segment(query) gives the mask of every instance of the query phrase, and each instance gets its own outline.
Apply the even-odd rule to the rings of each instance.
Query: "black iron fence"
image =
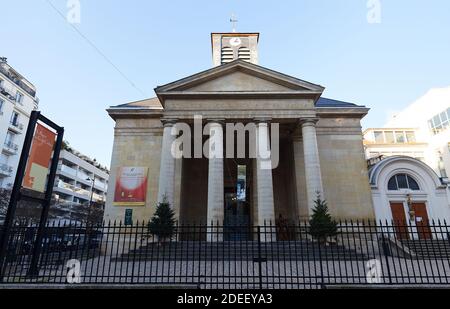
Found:
[[[307,223],[285,224],[266,224],[262,226],[231,226],[188,224],[176,226],[174,234],[170,237],[158,237],[149,233],[146,222],[127,226],[121,223],[110,223],[94,226],[88,226],[71,224],[47,226],[44,233],[38,272],[29,273],[30,263],[37,228],[28,226],[14,226],[9,237],[6,256],[1,263],[1,283],[92,284],[161,284],[197,286],[201,288],[258,288],[279,289],[319,288],[330,285],[408,284],[450,284],[450,226],[440,222],[421,223],[420,225],[398,224],[367,221],[355,222],[339,222],[338,234],[319,241],[310,234],[310,228]]]

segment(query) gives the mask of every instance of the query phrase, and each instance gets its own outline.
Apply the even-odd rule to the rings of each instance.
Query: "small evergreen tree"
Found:
[[[311,219],[309,222],[310,228],[309,232],[312,237],[316,239],[322,244],[326,244],[328,237],[336,236],[338,233],[338,226],[336,221],[332,219],[331,215],[329,214],[329,210],[326,201],[321,199],[320,195],[318,193],[317,199],[314,201],[315,205]]]
[[[170,207],[170,204],[165,196],[162,202],[158,203],[157,208],[154,215],[151,220],[148,224],[148,229],[151,234],[157,237],[159,242],[163,242],[167,239],[170,239],[174,233],[175,229],[175,215],[173,211]]]

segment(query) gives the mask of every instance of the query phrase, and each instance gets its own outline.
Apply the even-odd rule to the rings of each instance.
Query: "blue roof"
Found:
[[[317,101],[316,106],[317,107],[363,107],[363,106],[352,103],[325,98],[322,97]]]

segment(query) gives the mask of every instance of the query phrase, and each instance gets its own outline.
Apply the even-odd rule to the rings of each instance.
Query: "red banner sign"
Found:
[[[45,189],[50,162],[55,143],[56,134],[47,128],[39,124],[37,124],[27,165],[23,182],[23,187],[40,192],[45,192]]]
[[[120,167],[118,171],[116,178],[115,190],[114,203],[115,206],[145,206],[147,189],[147,176],[148,168],[144,167]]]

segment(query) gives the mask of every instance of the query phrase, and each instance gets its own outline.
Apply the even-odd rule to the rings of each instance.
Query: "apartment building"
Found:
[[[416,158],[422,161],[432,168],[440,178],[448,178],[450,175],[450,87],[445,88],[432,89],[422,97],[397,114],[382,128],[371,128],[364,131],[364,142],[367,158],[372,159],[381,155],[385,156],[404,155]]]
[[[6,188],[11,187],[15,179],[16,171],[20,156],[30,115],[33,110],[37,110],[40,102],[36,96],[36,89],[34,85],[26,79],[9,65],[6,58],[0,58],[0,147],[1,151],[0,156],[0,188]]]
[[[70,148],[66,147],[66,149],[62,150],[60,155],[56,178],[55,182],[54,193],[57,205],[63,206],[66,205],[73,207],[77,205],[89,205],[91,198],[93,203],[101,204],[105,201],[108,184],[109,172],[105,167],[100,166],[97,162],[82,154]]]
[[[428,145],[425,141],[417,140],[417,129],[413,128],[369,128],[363,132],[365,150],[367,159],[371,160],[381,156],[407,156],[415,158],[421,161],[425,162],[425,153]]]

